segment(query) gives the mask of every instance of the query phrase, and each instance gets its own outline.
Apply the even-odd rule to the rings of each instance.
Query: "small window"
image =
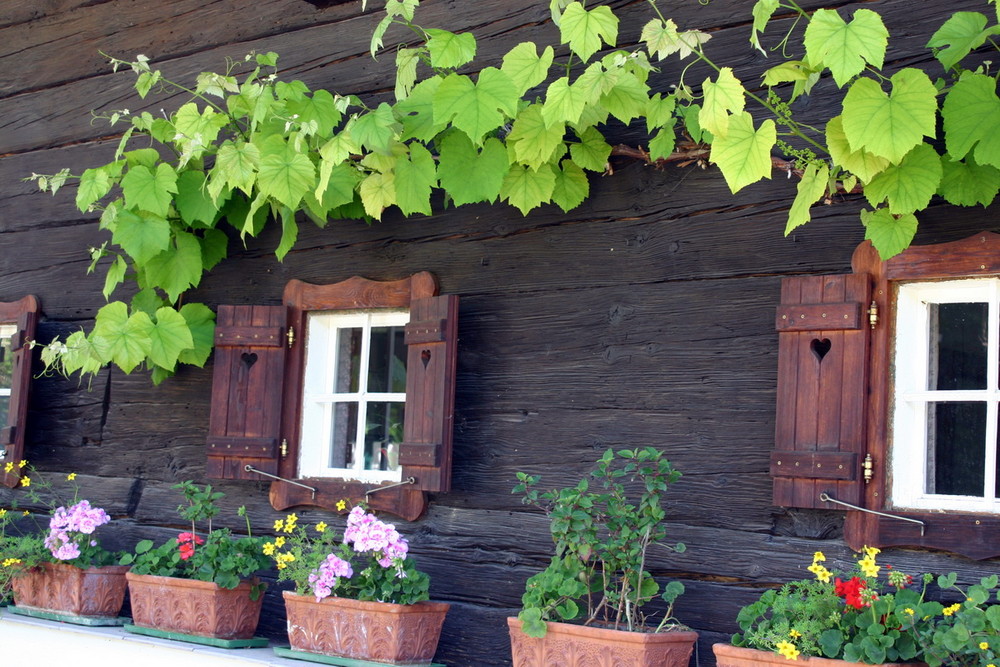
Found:
[[[891,503],[897,508],[934,509],[998,512],[997,463],[997,428],[1000,393],[998,386],[998,319],[1000,312],[1000,282],[996,279],[903,283],[898,290],[894,355],[894,394],[891,447],[892,465]]]
[[[13,385],[13,352],[11,348],[12,339],[18,328],[12,324],[0,324],[0,424],[6,424],[8,420],[9,410]]]
[[[336,477],[371,482],[400,480],[399,449],[402,442],[406,397],[406,361],[405,326],[409,319],[409,311],[391,310],[346,312],[312,312],[307,315],[299,472],[301,477]]]
[[[13,302],[0,302],[0,484],[9,487],[17,485],[20,479],[19,469],[16,465],[11,472],[5,472],[7,464],[23,460],[27,417],[28,400],[31,378],[31,344],[35,336],[35,329],[40,313],[40,305],[37,298],[29,295]]]

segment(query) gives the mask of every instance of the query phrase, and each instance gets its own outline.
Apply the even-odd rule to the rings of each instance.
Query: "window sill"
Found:
[[[204,667],[239,666],[302,667],[303,661],[281,658],[275,655],[271,648],[223,649],[132,634],[119,627],[87,627],[23,617],[0,611],[0,644],[3,648],[4,664],[21,665],[57,664],[65,661],[66,656],[82,655],[99,656],[100,663],[111,665],[142,665],[146,667]]]

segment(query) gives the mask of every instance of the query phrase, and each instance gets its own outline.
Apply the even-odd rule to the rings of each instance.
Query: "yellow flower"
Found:
[[[24,510],[21,515],[26,517],[30,515],[30,513],[28,510]]]
[[[14,467],[14,463],[12,462],[7,462],[4,468],[4,472],[6,473],[10,473],[13,471]]]
[[[27,465],[27,461],[25,460],[21,460],[18,464],[18,468],[21,469],[22,469]]]
[[[814,564],[818,562],[825,561],[826,559],[824,554],[820,551],[814,552],[813,561]]]
[[[832,574],[828,569],[821,565],[815,563],[806,569],[815,574],[818,581],[829,584]]]
[[[862,548],[864,552],[868,558],[874,559],[875,556],[880,553],[880,549],[866,546]]]
[[[859,561],[859,566],[863,574],[868,577],[877,577],[880,570],[880,566],[876,565],[875,560],[866,558]]]
[[[298,519],[297,515],[293,513],[288,515],[285,520],[284,533],[292,533],[296,525]]]
[[[346,508],[347,504],[345,500],[339,500],[336,504],[336,508],[338,511],[342,511]]]
[[[776,649],[779,654],[790,660],[796,660],[799,654],[798,650],[792,643],[785,641],[777,642]]]
[[[77,473],[74,472],[67,475],[67,480],[69,481],[73,481],[76,479]]]
[[[911,616],[914,615],[915,611],[911,608],[908,607],[904,609],[904,613],[905,613]]]
[[[263,545],[262,550],[264,554],[269,556],[273,555],[277,545],[272,542],[268,542]]]
[[[790,630],[789,635],[793,638],[797,638],[801,637],[801,633],[793,628],[793,629]]]
[[[288,566],[284,563],[279,561],[277,564],[277,569],[281,570],[286,568]]]
[[[21,563],[21,560],[17,558],[8,558],[3,561],[2,566],[5,567],[9,567],[16,564]]]
[[[280,537],[275,538],[274,545],[278,548],[279,548],[283,547],[287,539],[283,536],[278,536]]]
[[[979,648],[982,650],[986,650],[990,647],[988,643],[984,641],[979,644]]]
[[[328,525],[324,522],[321,521],[315,525],[315,530],[318,532],[323,533],[327,529]]]
[[[284,528],[284,521],[280,519],[274,521],[274,531],[282,531]]]
[[[944,609],[942,613],[946,616],[951,616],[962,607],[960,603],[956,603]]]
[[[20,484],[24,487],[29,487],[31,483],[31,481],[30,477],[24,477],[23,479],[22,477]]]
[[[0,508],[0,518],[4,517],[7,513],[7,510],[2,508]]]

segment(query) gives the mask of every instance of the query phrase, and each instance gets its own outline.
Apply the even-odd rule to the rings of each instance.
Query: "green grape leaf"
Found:
[[[200,240],[202,251],[202,261],[205,271],[210,270],[228,255],[228,236],[223,232],[217,229],[209,229],[204,231]]]
[[[121,210],[115,219],[115,228],[112,238],[113,242],[122,247],[136,262],[143,264],[170,246],[170,226],[166,219],[155,214],[143,212],[137,214],[127,210]]]
[[[341,119],[342,115],[333,96],[329,91],[320,89],[313,92],[311,97],[302,94],[298,99],[287,101],[286,106],[288,111],[302,128],[312,123],[316,129],[314,133],[320,136],[329,136]]]
[[[745,102],[745,90],[741,82],[734,76],[731,67],[722,67],[714,83],[707,77],[703,84],[704,99],[699,114],[699,122],[702,128],[707,130],[717,137],[723,136],[727,133],[730,114],[739,114],[744,110]]]
[[[409,156],[397,160],[395,171],[395,177],[397,205],[407,217],[414,213],[431,214],[431,208],[430,199],[432,188],[437,185],[436,167],[434,157],[422,144],[415,142],[409,145]],[[469,174],[468,178],[475,178],[475,174]]]
[[[214,223],[219,210],[207,191],[205,172],[198,170],[185,170],[179,174],[177,181],[177,193],[174,199],[174,204],[182,220],[190,226],[210,226]]]
[[[784,235],[788,235],[795,229],[808,222],[811,218],[810,209],[813,204],[823,196],[826,191],[829,177],[829,167],[824,163],[811,162],[806,166],[802,178],[797,186],[797,194],[790,209]]]
[[[443,78],[435,76],[420,82],[413,88],[408,97],[396,104],[396,109],[400,116],[402,124],[402,132],[400,140],[404,141],[415,138],[423,142],[430,142],[445,126],[436,122],[434,118],[433,107],[434,96]]]
[[[652,133],[654,129],[670,126],[672,128],[675,123],[674,112],[676,105],[676,98],[672,95],[661,97],[660,93],[656,93],[647,100],[645,115],[646,121],[647,132]]]
[[[763,32],[774,13],[779,6],[779,0],[757,0],[754,5],[751,12],[753,17],[752,31],[750,41],[754,48],[766,53],[759,40],[759,33]]]
[[[180,231],[174,233],[174,247],[168,248],[145,263],[145,275],[150,284],[161,288],[167,295],[171,303],[175,303],[181,294],[189,287],[197,287],[200,282],[203,271],[201,244],[194,235]]]
[[[775,86],[783,83],[792,82],[807,81],[813,72],[805,61],[786,61],[776,66],[766,70],[762,78],[765,86]]]
[[[916,232],[918,224],[917,218],[911,212],[896,217],[883,207],[874,211],[862,210],[861,219],[865,227],[865,238],[872,241],[882,260],[886,260],[905,250],[911,243]]]
[[[865,187],[865,196],[874,208],[888,199],[888,211],[896,215],[913,212],[927,207],[932,196],[936,193],[942,177],[942,170],[940,157],[930,145],[923,143],[913,149],[896,165],[891,165],[868,182]]]
[[[61,361],[64,371],[68,374],[72,374],[78,371],[84,374],[93,375],[100,371],[103,365],[108,363],[111,359],[102,359],[100,351],[81,329],[68,336],[65,342],[66,351],[61,357]],[[44,348],[42,353],[44,361],[48,348]]]
[[[194,343],[191,332],[184,317],[174,308],[167,306],[156,311],[155,320],[149,330],[150,344],[148,355],[151,361],[165,369],[171,370],[175,368],[179,355],[185,350],[193,347]]]
[[[571,160],[563,160],[560,168],[554,170],[555,180],[551,197],[553,201],[565,212],[577,206],[585,200],[589,194],[589,182],[583,170]]]
[[[271,197],[292,209],[296,209],[301,201],[304,194],[316,186],[316,171],[309,157],[296,149],[293,142],[288,142],[280,135],[270,135],[260,147],[261,161],[257,177],[257,185],[262,193]]]
[[[370,54],[374,59],[376,54],[383,46],[383,38],[385,33],[394,22],[393,15],[387,14],[377,25],[373,31],[370,41]]]
[[[555,152],[563,147],[564,126],[560,124],[547,127],[543,119],[541,105],[533,104],[522,111],[517,117],[507,138],[508,148],[512,148],[515,159],[536,169],[543,164],[549,162]]]
[[[117,256],[112,262],[107,271],[102,292],[106,300],[118,285],[123,282],[127,268],[127,263],[121,256]]]
[[[278,245],[275,250],[275,255],[279,262],[281,262],[294,245],[297,239],[298,233],[298,227],[295,217],[294,211],[286,206],[282,206],[278,213],[281,223],[281,237]]]
[[[561,17],[559,25],[561,41],[569,45],[570,50],[585,62],[605,44],[615,47],[618,34],[618,19],[608,6],[598,6],[588,12],[580,2],[573,1],[567,6]]]
[[[976,12],[955,12],[948,19],[931,37],[926,46],[937,50],[935,56],[943,66],[947,70],[953,67],[973,50],[983,44],[989,36],[997,32],[996,27],[986,29],[987,19],[983,14]]]
[[[1000,100],[996,92],[996,82],[992,77],[967,71],[948,93],[942,107],[943,126],[948,154],[955,160],[962,159],[975,147],[976,162],[1000,167],[1000,145],[994,128],[1000,124]]]
[[[552,46],[546,46],[541,55],[537,55],[537,46],[532,42],[522,42],[516,46],[503,56],[501,71],[507,75],[517,88],[518,96],[522,95],[528,90],[540,84],[547,78],[548,72],[554,60],[554,52]]]
[[[357,145],[365,147],[373,151],[385,154],[390,154],[392,145],[396,142],[398,132],[401,128],[395,120],[392,109],[389,105],[383,102],[374,111],[362,114],[355,118],[347,129],[351,137]]]
[[[136,166],[128,170],[121,180],[121,185],[127,207],[136,210],[144,210],[166,218],[172,201],[172,195],[177,192],[177,175],[173,167],[169,163],[161,162],[154,171],[144,166]]]
[[[525,217],[532,209],[551,200],[555,184],[555,175],[550,164],[542,165],[537,171],[525,166],[513,164],[504,177],[500,192],[501,198],[520,210]]]
[[[478,82],[474,83],[466,75],[450,74],[440,83],[434,96],[433,107],[435,122],[443,125],[450,121],[459,129],[465,132],[477,145],[482,143],[483,136],[503,124],[506,116],[511,118],[516,114],[517,98],[516,88],[507,76],[495,68],[485,68],[479,75]]]
[[[136,312],[129,316],[126,304],[122,302],[113,302],[106,305],[99,310],[95,319],[95,325],[90,337],[94,352],[105,362],[112,362],[119,366],[125,373],[129,373],[145,359],[150,350],[151,344],[150,331],[153,325],[149,316],[144,312]]]
[[[828,121],[826,129],[827,146],[835,163],[859,177],[862,181],[866,182],[882,171],[890,164],[888,160],[882,157],[876,156],[864,150],[852,151],[843,128],[841,116],[837,116]]]
[[[145,312],[152,317],[159,308],[163,307],[167,303],[158,294],[156,290],[151,288],[141,290],[134,295],[130,303],[130,308],[134,311],[140,311]]]
[[[542,107],[542,116],[546,124],[550,126],[565,122],[570,123],[575,123],[579,121],[588,102],[588,97],[582,87],[569,84],[569,77],[561,77],[550,84],[546,92],[545,101]]]
[[[938,190],[942,197],[951,204],[963,206],[972,206],[976,204],[988,206],[996,196],[1000,187],[1000,170],[990,165],[979,165],[970,158],[963,162],[959,161],[942,160],[943,174]]]
[[[733,193],[763,178],[770,178],[772,166],[770,152],[776,141],[776,129],[772,119],[765,120],[756,131],[753,126],[753,119],[749,113],[744,112],[731,116],[727,135],[723,137],[716,137],[712,143],[711,160],[718,165]]]
[[[395,81],[394,94],[397,100],[403,100],[409,95],[415,84],[417,79],[417,66],[420,61],[421,50],[409,48],[400,48],[396,54],[396,77]]]
[[[476,39],[471,33],[453,33],[445,30],[435,29],[427,29],[424,31],[429,37],[426,45],[429,52],[432,67],[442,69],[450,69],[457,68],[473,60],[476,53]]]
[[[681,60],[690,55],[712,37],[707,33],[694,30],[678,32],[676,24],[670,19],[663,21],[659,19],[654,19],[646,23],[640,35],[640,41],[646,44],[647,50],[651,57],[654,53],[660,61],[676,52]]]
[[[663,128],[650,140],[649,149],[650,159],[655,160],[661,158],[668,158],[673,152],[676,142],[676,135],[673,128]]]
[[[189,102],[178,109],[171,119],[178,134],[184,138],[177,140],[183,144],[193,143],[202,147],[209,146],[215,142],[222,127],[228,123],[228,117],[206,105],[200,113],[196,103]]]
[[[858,9],[850,23],[846,23],[834,9],[819,9],[813,15],[806,29],[803,40],[806,51],[806,58],[810,64],[816,67],[824,66],[829,68],[837,85],[842,88],[850,79],[863,71],[866,63],[880,69],[883,65],[888,38],[888,33],[879,14],[869,9]]]
[[[627,125],[634,118],[640,116],[644,113],[649,97],[649,87],[634,74],[629,72],[623,72],[613,87],[601,96],[600,102],[608,111],[613,116]]]
[[[593,171],[604,172],[607,168],[608,161],[612,148],[605,140],[603,135],[595,128],[589,127],[578,133],[580,141],[570,144],[570,152],[572,159],[579,167]]]
[[[209,191],[213,198],[217,200],[220,193],[226,187],[240,190],[249,196],[257,177],[256,173],[260,163],[260,151],[254,144],[240,141],[224,143],[217,152],[215,162],[211,172]]]
[[[372,173],[362,180],[359,186],[359,193],[362,199],[365,211],[369,216],[380,220],[383,210],[387,207],[396,203],[395,182],[394,174],[390,172],[385,174],[379,173]]]
[[[200,303],[188,303],[181,307],[180,312],[186,323],[192,339],[192,346],[180,352],[178,362],[204,367],[214,344],[215,315],[208,307]]]
[[[853,83],[843,100],[842,124],[848,141],[854,151],[862,149],[896,163],[926,136],[934,137],[937,105],[935,87],[924,72],[911,68],[905,68],[891,77],[892,91],[888,96],[874,80],[866,78],[859,79]]]
[[[440,144],[438,171],[441,186],[457,205],[486,201],[493,202],[498,197],[503,180],[510,166],[506,149],[500,141],[494,138],[487,139],[480,153],[465,133],[453,131],[446,134]]]

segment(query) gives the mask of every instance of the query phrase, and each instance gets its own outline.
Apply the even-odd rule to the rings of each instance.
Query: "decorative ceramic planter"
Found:
[[[393,664],[417,664],[430,663],[436,651],[442,626],[450,604],[435,602],[422,602],[410,605],[359,601],[345,598],[329,597],[317,602],[314,596],[301,596],[285,590],[284,594],[289,642],[292,650],[317,654]]]
[[[694,631],[672,631],[657,633],[633,632],[565,623],[549,622],[547,634],[541,638],[530,637],[521,630],[521,621],[514,617],[508,617],[514,667],[686,667],[698,636]]]
[[[129,572],[127,576],[134,625],[169,632],[228,640],[252,638],[257,626],[263,599],[262,592],[255,600],[251,599],[251,587],[258,584],[257,579],[241,582],[235,589],[225,589],[212,582],[150,575],[140,575]]]
[[[716,657],[717,667],[787,667],[790,663],[797,667],[874,667],[869,665],[841,660],[818,657],[809,657],[799,656],[795,661],[791,661],[774,652],[733,646],[729,644],[719,643],[713,645],[713,651]],[[923,667],[923,663],[885,663],[885,667]]]
[[[122,606],[126,589],[126,566],[109,566],[85,569],[62,563],[44,563],[19,575],[12,580],[14,602],[16,606],[23,609],[94,618],[113,618],[118,616]]]

